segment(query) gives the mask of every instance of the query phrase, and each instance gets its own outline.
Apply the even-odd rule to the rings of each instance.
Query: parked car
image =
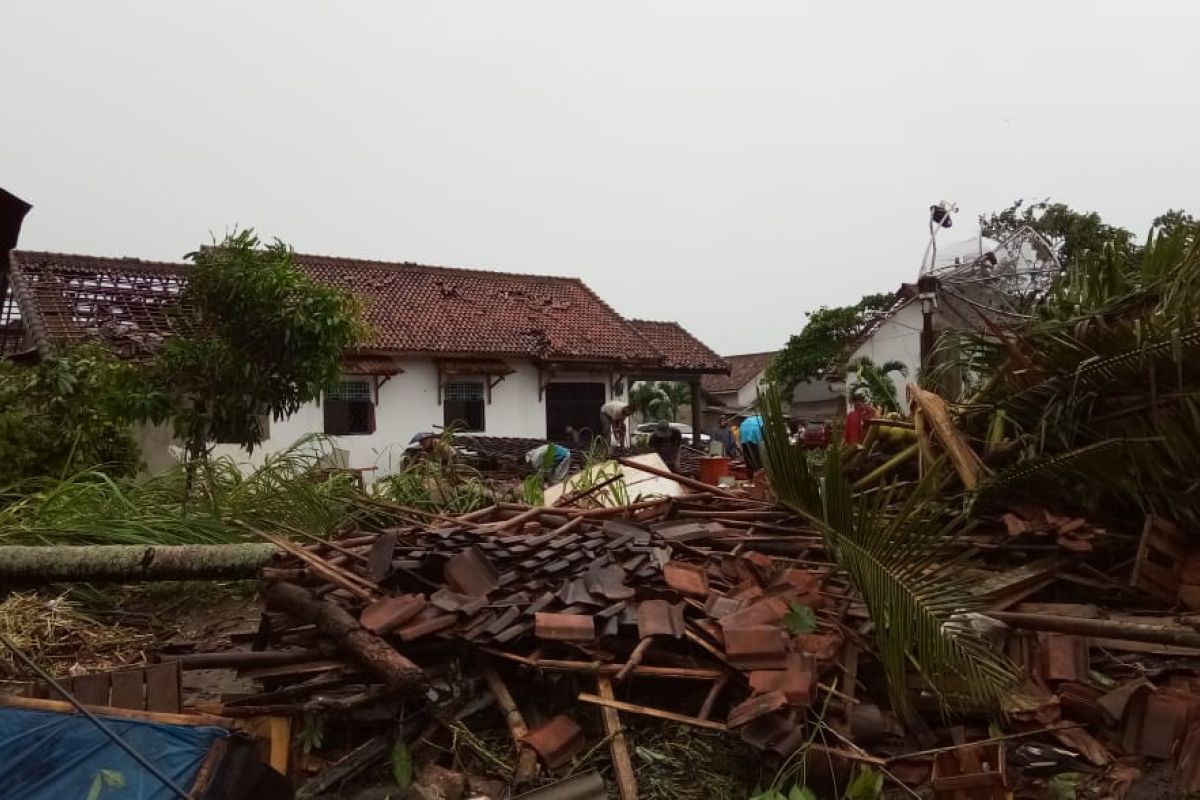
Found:
[[[693,428],[689,425],[677,422],[670,422],[670,427],[680,432],[686,445],[692,445]],[[640,424],[634,429],[634,437],[648,436],[653,433],[658,425],[658,422],[645,422]],[[702,447],[707,447],[711,437],[707,434],[701,432],[700,439]]]
[[[830,425],[826,422],[818,421],[811,421],[802,425],[798,438],[800,444],[807,448],[821,448],[828,447],[832,440],[832,433]]]

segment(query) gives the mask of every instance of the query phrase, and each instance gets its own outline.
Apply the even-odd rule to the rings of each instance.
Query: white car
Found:
[[[690,446],[692,442],[693,428],[689,425],[682,423],[672,422],[668,423],[671,428],[680,432],[683,438],[684,444]],[[648,436],[654,433],[659,423],[657,422],[645,422],[638,425],[634,432],[634,436]],[[707,447],[711,437],[707,434],[701,432],[700,439],[702,447]]]

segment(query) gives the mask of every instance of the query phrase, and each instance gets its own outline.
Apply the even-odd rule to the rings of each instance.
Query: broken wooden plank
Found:
[[[605,731],[610,740],[610,752],[617,784],[622,800],[637,800],[638,796],[637,782],[629,752],[628,744],[625,738],[617,709],[606,705],[601,708]],[[598,696],[607,701],[616,701],[611,681],[607,676],[599,675],[597,679]]]

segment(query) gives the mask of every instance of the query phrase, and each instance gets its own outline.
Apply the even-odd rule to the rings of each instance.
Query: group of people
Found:
[[[721,443],[723,454],[733,458],[741,457],[745,463],[748,474],[752,477],[763,465],[761,449],[763,440],[763,421],[761,415],[755,414],[743,418],[739,421],[735,418],[728,416],[720,416],[717,427],[710,432],[711,441]]]
[[[751,478],[763,467],[763,419],[758,413],[742,417],[722,415],[710,435],[711,441],[720,444],[722,453],[732,458],[741,457]],[[526,465],[534,472],[541,474],[545,484],[552,484],[565,480],[570,470],[571,451],[559,444],[548,443],[530,450],[525,456]],[[651,433],[648,444],[672,471],[678,471],[684,442],[681,431],[665,421],[659,421]],[[855,444],[861,442],[869,420],[877,415],[876,409],[870,405],[864,392],[857,390],[851,394],[852,406],[846,417],[843,439],[846,443]],[[623,446],[627,441],[627,420],[635,412],[629,404],[614,400],[601,406],[601,414],[607,426],[610,445]],[[408,449],[421,456],[433,459],[448,467],[454,459],[453,448],[434,433],[420,433],[413,437]]]

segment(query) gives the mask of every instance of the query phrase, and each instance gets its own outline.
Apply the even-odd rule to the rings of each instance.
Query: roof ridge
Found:
[[[446,265],[426,264],[410,261],[387,261],[380,259],[373,259],[327,255],[314,253],[294,251],[295,258],[316,260],[377,268],[413,269],[482,275],[562,281],[577,283],[585,285],[581,278],[577,276],[515,272],[479,267],[463,267]]]
[[[11,257],[29,257],[37,259],[78,259],[92,261],[104,261],[119,262],[124,265],[142,265],[154,267],[191,268],[191,265],[184,261],[165,261],[129,256],[114,256],[94,255],[56,251],[46,251],[19,249],[15,249],[11,251]]]

